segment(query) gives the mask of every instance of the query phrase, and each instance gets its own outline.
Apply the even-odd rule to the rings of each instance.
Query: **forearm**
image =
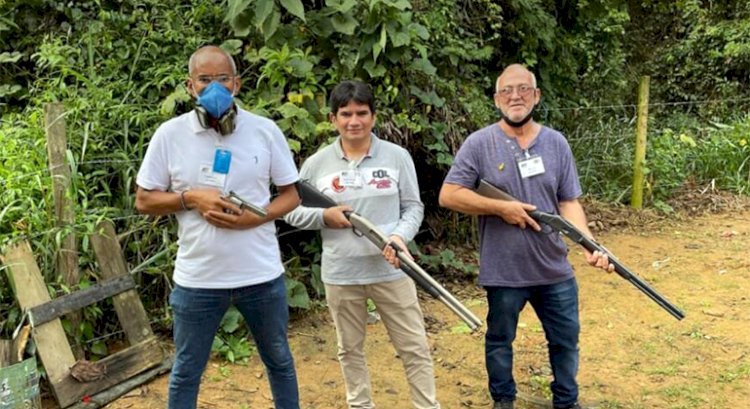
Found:
[[[412,202],[402,209],[399,222],[391,233],[401,237],[406,242],[411,241],[418,232],[424,216],[424,205],[420,202]]]
[[[570,222],[579,230],[585,234],[590,238],[595,238],[589,229],[587,219],[584,210],[579,201],[574,199],[574,200],[560,202],[559,207],[560,215]]]
[[[448,184],[444,184],[439,194],[439,203],[441,207],[445,207],[455,211],[470,215],[491,215],[498,214],[498,210],[499,200],[487,198],[478,194],[472,190],[458,185]]]
[[[187,200],[186,194],[184,198],[177,192],[168,192],[153,190],[148,190],[138,187],[136,195],[136,201],[135,205],[138,212],[142,214],[151,215],[165,215],[185,210],[183,207],[183,199]]]
[[[288,213],[295,209],[300,203],[300,199],[297,191],[295,185],[288,185],[286,186],[278,186],[279,194],[271,202],[266,209],[267,213],[266,220],[270,221],[284,217]]]

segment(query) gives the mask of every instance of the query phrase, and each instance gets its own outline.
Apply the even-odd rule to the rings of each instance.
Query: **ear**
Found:
[[[534,90],[535,96],[535,105],[539,104],[539,103],[541,99],[541,89],[538,88]]]
[[[194,85],[192,80],[189,76],[188,79],[186,81],[186,87],[189,94],[192,98],[197,98],[197,96],[195,94]]]
[[[329,113],[329,121],[333,124],[335,124],[336,117],[334,113],[330,112],[332,113]]]
[[[234,89],[233,96],[235,96],[238,94],[241,87],[241,79],[237,76],[235,76],[234,79]]]

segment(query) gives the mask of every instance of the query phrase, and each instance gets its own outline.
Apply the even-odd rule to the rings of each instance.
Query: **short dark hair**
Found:
[[[335,87],[331,93],[329,99],[329,106],[333,115],[336,115],[339,108],[347,105],[353,101],[359,104],[365,104],[369,106],[371,113],[375,114],[374,97],[372,91],[369,85],[359,81],[354,81],[348,80],[342,82]]]

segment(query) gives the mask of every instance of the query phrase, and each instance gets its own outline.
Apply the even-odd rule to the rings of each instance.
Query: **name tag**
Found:
[[[209,164],[205,163],[200,165],[199,172],[199,176],[198,180],[199,184],[214,187],[223,190],[225,186],[228,173],[230,168],[231,160],[231,152],[225,149],[217,148],[215,152],[214,160],[213,164]]]
[[[346,187],[361,188],[363,185],[363,181],[362,176],[360,171],[356,170],[348,170],[346,171],[342,171],[339,176],[340,181],[341,185]]]
[[[522,178],[527,178],[542,174],[545,172],[544,165],[541,156],[533,155],[518,161],[518,167]]]

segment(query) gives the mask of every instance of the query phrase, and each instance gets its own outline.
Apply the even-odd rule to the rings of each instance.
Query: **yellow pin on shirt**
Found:
[[[504,169],[504,165],[505,167],[504,163],[500,163],[498,166],[498,170],[501,171],[505,170]]]

